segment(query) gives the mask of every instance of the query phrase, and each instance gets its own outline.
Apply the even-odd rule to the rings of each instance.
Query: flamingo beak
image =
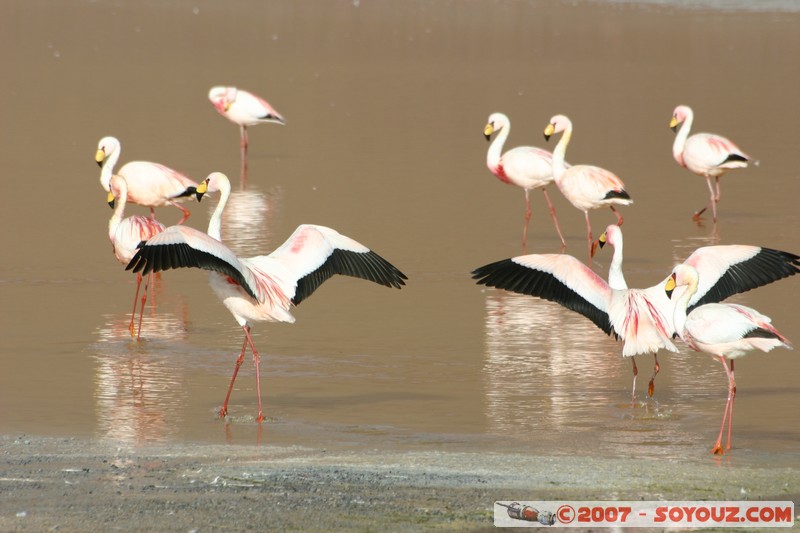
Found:
[[[665,290],[667,297],[671,299],[673,292],[676,287],[676,275],[673,273],[668,279],[665,285]]]
[[[605,232],[599,237],[598,242],[598,243],[601,249],[603,248],[607,241],[607,237]]]
[[[675,132],[677,131],[677,127],[680,123],[677,117],[673,115],[669,125],[670,129],[672,129],[674,133]]]
[[[550,137],[554,134],[555,128],[553,124],[548,124],[544,131],[544,137],[546,141],[549,141]]]
[[[95,157],[95,161],[96,161],[98,165],[102,167],[102,165],[105,159],[105,153],[103,149],[98,149],[96,152]]]
[[[493,123],[488,123],[485,127],[483,133],[487,141],[489,141],[494,131],[494,128]]]
[[[208,192],[208,177],[195,189],[195,194],[198,202],[202,201],[202,197]]]
[[[111,209],[115,208],[116,199],[112,191],[109,191],[109,192],[107,196],[107,202]]]

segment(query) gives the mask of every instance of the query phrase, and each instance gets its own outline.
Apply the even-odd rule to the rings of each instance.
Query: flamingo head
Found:
[[[99,141],[95,157],[97,163],[101,168],[110,155],[118,151],[120,147],[120,142],[114,137],[108,136],[103,138]]]
[[[508,126],[509,120],[507,116],[502,113],[494,113],[489,116],[486,125],[484,129],[484,136],[488,142],[491,138],[492,134]]]
[[[212,172],[207,177],[196,189],[196,193],[199,201],[202,196],[207,193],[223,192],[225,191],[230,192],[230,184],[229,180],[225,174],[221,172]]]
[[[209,90],[209,99],[219,113],[224,115],[229,109],[232,104],[235,100],[238,92],[238,89],[234,87],[228,87],[216,86]]]
[[[545,140],[548,141],[552,135],[563,132],[572,126],[569,118],[563,115],[555,115],[550,120],[544,131]]]
[[[621,245],[622,241],[622,235],[621,230],[618,225],[614,224],[610,224],[606,229],[603,234],[599,237],[598,242],[600,248],[603,248],[606,243],[607,243],[613,247],[616,248]]]
[[[691,115],[692,111],[688,106],[683,105],[679,105],[674,109],[672,117],[669,126],[673,131],[677,131],[677,127],[686,120],[687,117]]]
[[[699,274],[695,268],[686,264],[679,264],[674,269],[671,275],[668,277],[664,287],[668,298],[672,298],[673,291],[678,287],[687,287],[687,289],[692,295],[696,292],[699,279]]]

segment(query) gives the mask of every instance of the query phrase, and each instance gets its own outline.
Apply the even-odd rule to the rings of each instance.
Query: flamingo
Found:
[[[751,157],[738,148],[731,140],[715,134],[705,133],[699,133],[689,136],[693,120],[693,111],[689,106],[679,105],[674,110],[669,127],[677,132],[673,145],[673,156],[679,165],[686,168],[692,172],[705,178],[710,192],[710,200],[708,205],[694,214],[693,218],[696,222],[711,205],[714,223],[717,221],[717,205],[721,195],[719,179],[723,174],[732,169],[747,167]],[[712,176],[715,180],[716,192],[711,182]],[[683,124],[678,131],[678,124]]]
[[[164,230],[165,226],[155,219],[137,215],[127,217],[123,219],[128,193],[127,181],[122,176],[111,176],[111,189],[108,195],[109,204],[115,209],[109,221],[108,234],[115,257],[122,265],[127,265],[133,257],[140,243],[149,239]],[[134,322],[138,296],[142,280],[142,275],[138,274],[131,319],[129,330],[132,338],[135,332]],[[142,296],[138,330],[135,338],[140,339],[143,312],[147,297],[147,289],[153,279],[151,274]]]
[[[242,176],[246,175],[247,162],[248,138],[247,127],[263,123],[273,123],[285,125],[285,118],[279,113],[267,102],[261,98],[244,90],[233,87],[214,86],[209,92],[209,98],[217,112],[232,122],[240,126],[240,144],[242,168]]]
[[[685,287],[683,293],[675,299],[674,322],[678,334],[689,347],[696,351],[708,353],[719,358],[725,370],[728,380],[728,396],[718,437],[712,449],[713,454],[721,455],[731,448],[731,440],[733,407],[736,391],[734,372],[734,359],[745,355],[752,350],[767,352],[777,347],[792,349],[791,343],[770,324],[772,319],[745,305],[712,303],[697,307],[687,314],[687,308],[692,297],[697,291],[700,278],[697,270],[690,265],[683,264],[677,266],[664,285],[665,293],[671,298],[676,287]],[[726,420],[728,424],[727,442],[724,449],[721,443]],[[725,362],[730,359],[730,366]]]
[[[541,190],[548,205],[551,216],[562,244],[562,249],[567,246],[559,226],[555,210],[545,188],[553,181],[552,161],[554,156],[548,151],[537,147],[527,146],[516,147],[503,153],[501,152],[510,132],[510,120],[504,113],[492,113],[489,118],[483,132],[488,142],[494,132],[498,133],[488,150],[486,163],[489,169],[500,181],[520,187],[524,190],[526,206],[525,221],[522,240],[523,254],[526,250],[527,234],[531,214],[530,191],[537,189]]]
[[[674,305],[664,294],[663,282],[646,289],[630,289],[622,287],[619,277],[611,276],[615,284],[614,288],[576,258],[565,254],[532,254],[505,259],[475,269],[472,274],[479,284],[551,300],[586,317],[606,333],[624,341],[622,355],[627,357],[648,353],[656,353],[660,349],[678,351],[671,339],[677,331],[673,321]],[[699,288],[689,301],[690,310],[697,306],[723,300],[732,295],[756,288],[800,272],[800,256],[773,249],[743,245],[719,245],[698,248],[684,263],[697,269],[701,274]],[[621,276],[621,247],[614,250],[618,257],[617,267]],[[652,395],[653,379],[647,392]],[[634,399],[636,370],[634,370]]]
[[[182,224],[191,215],[188,210],[176,203],[195,196],[199,199],[203,196],[197,194],[197,183],[186,176],[161,164],[144,161],[131,161],[122,166],[117,173],[125,179],[128,188],[127,201],[150,208],[152,218],[155,218],[154,208],[171,205],[179,209],[184,213],[178,224]],[[111,192],[111,179],[114,174],[114,168],[119,159],[121,152],[121,145],[118,139],[108,135],[99,141],[95,157],[96,161],[101,168],[100,181],[101,185],[107,192]]]
[[[596,166],[586,165],[577,165],[567,168],[564,160],[567,146],[570,141],[573,129],[571,120],[563,115],[554,115],[544,130],[545,139],[549,141],[550,137],[557,133],[564,132],[553,153],[553,171],[556,184],[564,196],[578,209],[584,212],[587,229],[590,261],[594,254],[595,246],[589,216],[589,210],[608,206],[613,211],[617,218],[617,225],[622,225],[623,217],[613,205],[630,205],[633,201],[625,189],[625,185],[620,178],[610,171]]]
[[[309,296],[326,280],[337,273],[368,280],[389,287],[401,288],[407,278],[402,272],[370,249],[330,228],[305,224],[299,226],[284,244],[268,255],[240,259],[221,242],[221,222],[224,209],[230,195],[230,182],[224,174],[215,171],[199,187],[200,191],[220,191],[220,199],[210,219],[207,234],[186,226],[171,226],[142,245],[126,268],[144,274],[173,268],[194,267],[211,271],[210,284],[213,291],[222,301],[244,332],[244,339],[240,354],[237,359],[225,400],[219,412],[220,417],[226,416],[228,403],[237,374],[249,345],[254,358],[258,396],[258,423],[264,420],[260,390],[259,355],[250,334],[251,323],[264,321],[294,323],[295,319],[290,312],[291,304],[297,305]]]

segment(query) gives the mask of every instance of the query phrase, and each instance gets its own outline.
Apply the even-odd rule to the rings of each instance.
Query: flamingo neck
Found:
[[[113,184],[117,191],[114,211],[109,221],[108,234],[112,243],[115,243],[116,233],[124,216],[124,212],[127,201],[127,185],[124,179],[114,179]],[[111,182],[109,182],[109,187],[111,187]]]
[[[557,181],[561,178],[566,170],[565,159],[566,150],[571,138],[572,132],[572,127],[571,123],[568,123],[553,153],[552,167],[554,179]]]
[[[209,221],[208,231],[207,232],[209,236],[219,241],[222,241],[221,230],[222,220],[222,216],[230,195],[230,184],[226,181],[222,181],[219,188],[220,190],[220,199]]]
[[[495,138],[491,143],[487,153],[487,158],[486,163],[488,168],[494,173],[500,165],[502,151],[504,144],[508,137],[510,130],[510,124],[506,124],[497,134]]]
[[[685,326],[687,318],[687,307],[692,296],[697,292],[698,282],[696,277],[683,287],[684,289],[675,303],[675,306],[673,316],[675,330],[684,341],[686,341],[685,334]]]
[[[108,192],[110,191],[110,184],[114,168],[120,156],[120,150],[116,149],[104,160],[101,166],[100,181],[102,187]]]
[[[688,138],[692,126],[693,118],[693,114],[689,112],[678,131],[673,144],[673,158],[682,166],[686,166],[683,157],[683,153],[686,141]]]
[[[608,281],[609,285],[612,289],[623,290],[628,289],[628,287],[622,271],[623,253],[623,246],[622,241],[614,245],[614,251],[611,263],[609,267]]]

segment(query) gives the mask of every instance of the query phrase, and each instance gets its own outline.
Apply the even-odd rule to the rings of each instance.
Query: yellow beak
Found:
[[[112,191],[109,191],[107,197],[107,201],[109,205],[113,210],[115,206],[115,201],[116,199]]]
[[[544,132],[544,136],[546,141],[549,141],[549,139],[554,133],[555,129],[553,125],[554,124],[548,124],[545,129]]]
[[[666,283],[665,284],[665,291],[669,299],[670,298],[671,298],[673,292],[676,287],[675,274],[673,273],[668,279]]]

